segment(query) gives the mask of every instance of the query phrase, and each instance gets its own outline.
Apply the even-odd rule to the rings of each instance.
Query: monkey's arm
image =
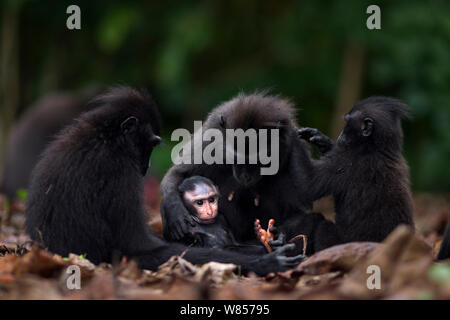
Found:
[[[271,272],[278,272],[292,269],[306,258],[302,255],[290,257],[285,256],[287,252],[293,249],[294,245],[289,244],[282,247],[269,254],[261,255],[251,255],[234,252],[228,250],[192,247],[186,247],[182,245],[160,242],[159,245],[139,252],[135,251],[133,256],[138,258],[138,263],[141,268],[155,270],[163,263],[167,261],[172,255],[182,255],[184,252],[183,258],[194,264],[202,264],[214,261],[222,263],[232,263],[241,266],[239,270],[242,274],[246,274],[251,271],[261,276],[265,275]]]
[[[336,178],[334,173],[332,164],[330,158],[325,157],[313,162],[313,177],[310,182],[308,192],[309,197],[312,202],[326,196],[331,195],[333,192]]]
[[[174,165],[165,175],[161,183],[160,190],[163,197],[161,205],[161,213],[163,228],[163,234],[166,239],[170,241],[178,241],[186,236],[190,234],[190,226],[195,226],[195,222],[183,203],[178,191],[178,187],[183,180],[191,174],[193,167],[192,165]]]
[[[244,254],[253,255],[261,255],[266,254],[268,253],[266,249],[261,245],[256,245],[236,244],[232,244],[234,245],[226,246],[224,249]]]
[[[316,146],[319,150],[322,155],[332,150],[334,146],[334,142],[327,136],[320,132],[318,129],[305,127],[298,130],[298,134],[299,138],[303,139]]]
[[[230,236],[232,240],[232,244],[226,247],[225,249],[237,252],[244,254],[253,255],[260,255],[267,254],[268,252],[266,248],[261,244],[244,244],[237,242],[237,241],[234,237],[230,231]]]

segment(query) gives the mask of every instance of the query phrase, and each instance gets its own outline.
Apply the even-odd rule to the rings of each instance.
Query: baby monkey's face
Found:
[[[184,195],[185,201],[191,204],[195,209],[197,213],[197,217],[205,223],[210,219],[212,223],[216,217],[218,213],[218,194],[217,189],[213,186],[202,183],[198,183],[193,191],[186,191]]]

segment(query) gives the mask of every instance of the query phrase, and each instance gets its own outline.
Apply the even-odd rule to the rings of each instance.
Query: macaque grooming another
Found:
[[[348,114],[344,115],[345,126],[336,143],[314,128],[303,128],[299,130],[300,137],[317,146],[323,155],[320,159],[314,162],[313,169],[314,177],[308,191],[313,201],[327,195],[333,195],[336,214],[335,219],[339,234],[342,242],[361,241],[370,241],[381,242],[399,225],[404,224],[414,228],[412,213],[413,210],[409,179],[409,170],[402,153],[403,134],[401,120],[409,117],[409,106],[396,99],[385,97],[370,97],[355,104]]]

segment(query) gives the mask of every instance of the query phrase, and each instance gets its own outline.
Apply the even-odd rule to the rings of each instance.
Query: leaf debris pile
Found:
[[[258,277],[253,274],[241,276],[236,265],[212,262],[199,266],[193,265],[179,256],[174,256],[155,272],[139,269],[134,261],[125,258],[112,264],[93,265],[87,257],[71,254],[67,258],[56,255],[32,245],[23,231],[24,212],[16,212],[8,217],[4,209],[0,207],[0,299],[450,299],[450,261],[436,262],[435,258],[440,244],[440,236],[450,215],[449,197],[437,198],[421,195],[416,197],[415,219],[417,226],[416,234],[401,225],[383,243],[357,242],[335,246],[314,254],[294,269],[281,273]],[[67,285],[72,274],[67,268],[72,265],[79,266],[81,289],[69,289]],[[379,288],[368,289],[378,283],[372,278],[374,268],[380,271]]]

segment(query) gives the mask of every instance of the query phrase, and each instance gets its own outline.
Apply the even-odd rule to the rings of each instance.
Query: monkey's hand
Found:
[[[190,237],[192,233],[191,227],[197,225],[179,197],[168,197],[164,198],[161,204],[161,213],[163,225],[163,234],[165,239],[171,241],[179,241],[186,237]]]
[[[283,246],[287,243],[286,241],[286,237],[284,233],[279,231],[278,228],[274,227],[273,227],[270,229],[273,235],[274,235],[273,238],[277,240],[273,240],[269,241],[269,245],[273,248],[277,248]]]
[[[271,231],[274,225],[275,221],[274,219],[270,219],[268,223],[268,227],[267,230],[262,229],[259,218],[258,220],[257,218],[255,221],[255,232],[257,236],[260,241],[266,248],[269,253],[272,252],[272,248],[269,243],[271,241],[274,239],[273,233]]]
[[[272,252],[262,256],[261,261],[260,259],[261,268],[263,268],[268,265],[269,265],[271,269],[275,268],[274,272],[280,272],[288,270],[294,268],[307,257],[303,255],[299,255],[290,257],[286,256],[287,252],[292,250],[295,248],[295,244],[287,244],[278,248]]]
[[[299,138],[303,139],[316,146],[322,154],[324,154],[328,152],[334,147],[334,143],[330,138],[319,131],[318,129],[305,127],[306,128],[302,128],[297,131],[298,135]]]

